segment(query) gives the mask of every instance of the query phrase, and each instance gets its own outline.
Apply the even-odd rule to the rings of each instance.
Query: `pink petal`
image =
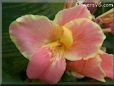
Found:
[[[97,80],[102,81],[106,81],[104,79],[105,75],[103,70],[102,70],[100,65],[100,61],[99,61],[95,58],[90,58],[92,59],[84,60],[72,61],[68,61],[67,64],[67,70],[77,73],[80,73],[78,74],[83,75]]]
[[[39,77],[41,77],[39,76],[43,73],[42,72],[46,71],[51,63],[51,59],[50,61],[51,57],[50,52],[49,51],[51,50],[43,48],[39,48],[34,54],[30,60],[30,61],[27,68],[27,74],[29,78],[33,79],[37,79]]]
[[[67,9],[65,9],[59,12],[55,17],[54,22],[55,22],[60,25],[63,25],[72,20],[79,18],[87,18],[92,19],[92,16],[85,5],[80,5]]]
[[[50,32],[54,27],[50,20],[49,19],[43,16],[33,15],[26,15],[21,17],[17,19],[15,19],[17,20],[13,22],[10,26],[9,33],[10,31],[10,36],[12,40],[16,45],[17,47],[24,56],[28,58],[32,56],[32,55],[39,47],[47,42],[49,38],[50,34]]]
[[[108,77],[114,79],[114,69],[113,65],[114,67],[113,63],[114,59],[113,60],[113,55],[104,53],[105,54],[101,54],[100,56],[102,60],[101,64],[103,69],[105,72],[107,76]]]
[[[105,38],[105,36],[100,27],[98,27],[100,26],[90,20],[85,18],[79,18],[81,19],[77,19],[68,23],[64,25],[65,27],[70,29],[72,32],[73,37],[73,41],[74,41],[72,46],[66,54],[66,59],[74,61],[75,60],[79,60],[83,58],[86,59],[93,57],[98,53],[98,51],[100,48]]]
[[[64,58],[60,55],[58,53],[58,55],[53,52],[52,51],[51,49],[47,48],[41,48],[39,49],[38,49],[34,55],[32,57],[28,65],[27,70],[27,76],[31,79],[37,79],[45,81],[48,83],[52,84],[57,83],[60,79],[64,72],[66,67],[66,63]]]

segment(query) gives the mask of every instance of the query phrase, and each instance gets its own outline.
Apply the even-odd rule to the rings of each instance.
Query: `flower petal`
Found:
[[[91,58],[87,60],[70,61],[68,61],[67,64],[67,70],[72,71],[70,72],[75,72],[76,74],[79,73],[81,75],[83,75],[97,80],[102,81],[106,81],[104,79],[105,75],[104,71],[101,69],[100,62],[98,59],[94,58]]]
[[[62,76],[64,72],[66,67],[66,63],[64,58],[60,55],[58,55],[52,52],[52,50],[48,48],[49,49],[45,48],[42,48],[38,50],[37,51],[32,57],[28,65],[27,70],[27,76],[31,79],[37,79],[42,80],[48,82],[46,83],[54,84],[58,82]]]
[[[33,15],[27,15],[23,16],[17,19],[10,25],[10,29],[9,30],[10,36],[12,40],[16,45],[17,47],[23,55],[27,58],[31,57],[34,52],[42,45],[46,43],[49,38],[50,34],[49,32],[54,28],[54,26],[50,20],[49,22],[49,19],[43,16]]]
[[[60,25],[63,25],[70,21],[75,19],[78,18],[85,18],[92,19],[92,16],[86,6],[87,5],[80,5],[67,9],[65,9],[59,12],[55,17],[54,22],[55,22]]]
[[[66,54],[66,59],[73,61],[76,60],[80,60],[82,58],[86,59],[94,57],[98,52],[98,51],[100,48],[105,38],[105,36],[100,27],[98,27],[100,26],[90,20],[85,18],[79,18],[81,19],[77,19],[70,22],[64,25],[65,27],[70,29],[72,31],[73,39],[73,44],[71,48],[71,50],[70,48]]]
[[[34,54],[30,60],[28,64],[27,70],[27,74],[29,78],[33,79],[37,79],[39,76],[40,78],[40,76],[42,73],[43,72],[48,69],[48,68],[51,63],[50,58],[51,60],[51,55],[49,51],[51,51],[49,49],[41,48],[39,48]]]
[[[114,79],[114,69],[113,65],[114,67],[113,60],[114,62],[113,55],[104,53],[105,54],[100,54],[100,56],[102,60],[101,64],[103,69],[105,72],[107,76],[108,77]]]

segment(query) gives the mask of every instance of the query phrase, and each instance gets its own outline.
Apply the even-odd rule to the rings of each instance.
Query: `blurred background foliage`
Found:
[[[64,3],[2,3],[2,58],[2,72],[3,70],[2,79],[3,79],[2,82],[3,84],[12,83],[26,83],[30,82],[33,83],[37,82],[36,80],[32,80],[32,81],[27,79],[26,73],[26,69],[28,61],[25,57],[23,57],[17,49],[16,47],[11,40],[9,36],[9,27],[10,23],[16,19],[17,18],[23,15],[28,14],[42,15],[46,16],[50,19],[53,20],[57,12],[63,9]],[[79,82],[87,83],[91,81],[93,83],[102,83],[95,80],[89,78],[77,79],[68,73],[66,71],[63,76],[60,82],[64,83],[65,82],[72,82],[81,83]],[[113,41],[114,37],[111,33],[107,33],[106,35],[107,37],[103,45],[103,46],[107,48],[107,52],[109,53],[113,53],[114,55],[113,48],[114,50],[114,45]],[[95,13],[94,12],[95,17],[96,17],[112,8],[113,7],[108,7],[102,8],[104,7],[98,7]],[[111,80],[107,79],[108,83],[112,82]]]

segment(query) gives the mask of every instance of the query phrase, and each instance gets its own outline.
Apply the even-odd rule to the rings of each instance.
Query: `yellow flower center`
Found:
[[[56,37],[57,39],[49,43],[50,46],[55,50],[64,52],[64,51],[68,49],[72,46],[73,42],[72,32],[67,28],[63,27],[62,28],[60,27],[61,28],[56,28],[54,32],[56,31]],[[63,33],[61,35],[58,33]],[[58,39],[58,37],[59,37],[59,38]]]
[[[66,48],[70,48],[72,45],[73,41],[72,32],[68,29],[64,27],[63,28],[63,32],[64,30],[62,37],[60,39],[60,43],[62,43],[65,47]]]

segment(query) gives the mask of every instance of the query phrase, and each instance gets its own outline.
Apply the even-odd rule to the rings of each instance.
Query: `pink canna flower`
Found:
[[[29,61],[27,69],[27,74],[28,78],[32,79],[36,79],[45,81],[45,82],[53,84],[58,82],[61,78],[66,69],[66,59],[70,61],[75,61],[83,59],[85,60],[90,59],[94,59],[102,45],[103,41],[104,41],[105,37],[101,29],[97,24],[92,21],[91,22],[92,16],[90,13],[87,9],[85,5],[79,5],[74,7],[60,11],[55,17],[54,21],[49,20],[47,17],[36,15],[26,15],[19,18],[14,21],[10,26],[10,31],[9,29],[10,36],[12,40],[15,44],[19,50],[25,57],[29,59]],[[101,75],[100,74],[105,75],[101,71],[97,71],[100,75],[96,76],[98,79]],[[95,63],[94,60],[93,63]],[[78,68],[81,66],[77,67]],[[92,72],[96,72],[96,71],[95,71]],[[92,76],[94,75],[89,75]]]

